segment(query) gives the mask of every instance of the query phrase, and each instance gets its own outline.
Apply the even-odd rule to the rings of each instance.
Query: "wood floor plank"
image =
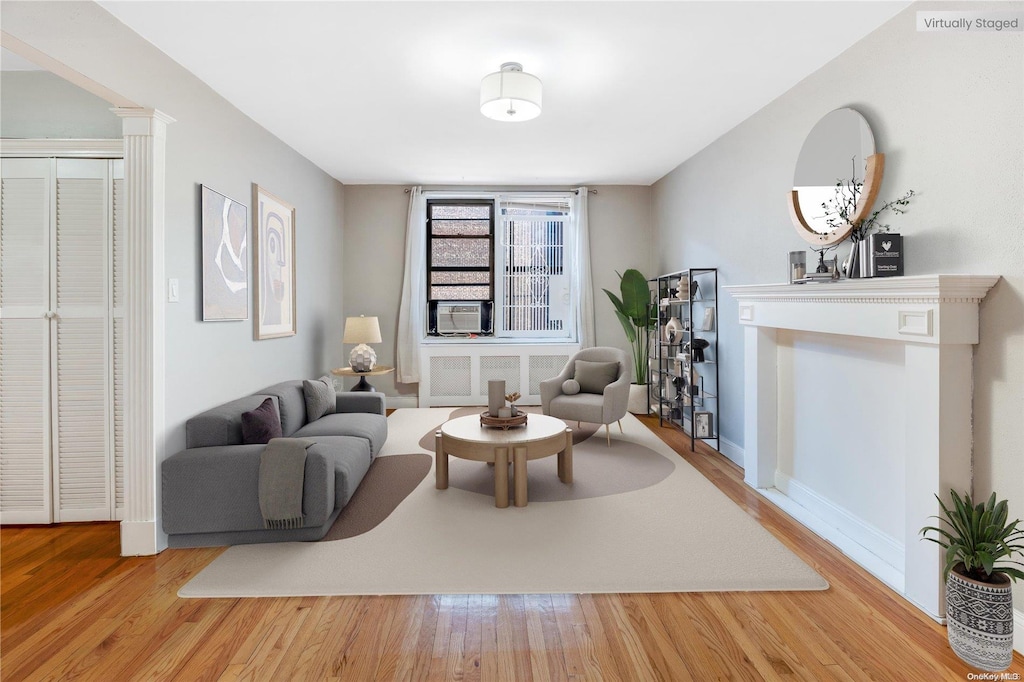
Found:
[[[743,510],[830,582],[828,591],[803,592],[618,595],[448,595],[223,599],[178,599],[178,589],[223,551],[216,548],[168,550],[154,557],[119,557],[118,523],[0,528],[0,678],[7,681],[56,679],[97,680],[173,679],[418,680],[687,680],[964,680],[972,670],[952,654],[943,628],[744,484],[740,468],[700,444],[695,452],[677,430],[658,427],[656,417],[641,420]],[[1024,658],[1017,654],[1008,673],[1024,674]]]

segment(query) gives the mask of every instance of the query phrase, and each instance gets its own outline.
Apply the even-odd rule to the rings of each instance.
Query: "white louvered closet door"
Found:
[[[50,297],[52,182],[55,163],[53,159],[5,159],[0,166],[0,520],[4,523],[49,523],[53,520],[51,491],[50,348]]]
[[[51,298],[56,314],[55,342],[51,347],[51,395],[55,424],[52,434],[55,454],[53,483],[54,521],[110,520],[113,510],[111,407],[110,321],[108,307],[111,260],[109,250],[111,213],[109,161],[86,159],[57,159],[54,264],[51,283]]]

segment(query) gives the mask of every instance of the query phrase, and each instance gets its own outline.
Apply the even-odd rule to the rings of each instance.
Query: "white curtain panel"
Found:
[[[399,316],[396,356],[396,368],[397,380],[401,383],[418,383],[420,379],[420,346],[425,330],[426,272],[426,235],[424,222],[425,208],[421,187],[417,186],[410,190],[406,241],[405,266]]]
[[[577,327],[581,348],[594,347],[596,338],[592,280],[588,215],[587,208],[589,191],[587,187],[578,187],[572,201],[572,215],[575,222],[576,246],[576,257],[574,261],[574,282],[578,288],[579,294],[577,313]]]

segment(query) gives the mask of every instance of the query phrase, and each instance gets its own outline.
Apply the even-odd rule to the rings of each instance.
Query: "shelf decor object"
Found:
[[[650,383],[650,402],[659,415],[659,424],[671,423],[691,437],[691,450],[698,439],[719,450],[719,408],[718,339],[715,321],[718,289],[718,268],[699,268],[665,274],[649,281],[652,300],[657,303],[657,333],[652,335],[651,371],[654,377]],[[706,369],[697,370],[696,365],[707,365]]]

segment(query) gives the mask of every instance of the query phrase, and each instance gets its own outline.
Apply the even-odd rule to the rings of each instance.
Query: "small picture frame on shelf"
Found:
[[[708,411],[695,411],[693,415],[693,424],[695,437],[700,438],[713,438],[713,413]]]
[[[704,312],[703,322],[701,327],[702,331],[713,331],[715,322],[715,307],[707,307]]]

